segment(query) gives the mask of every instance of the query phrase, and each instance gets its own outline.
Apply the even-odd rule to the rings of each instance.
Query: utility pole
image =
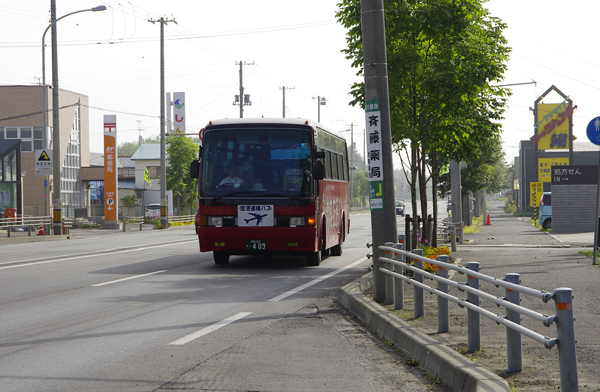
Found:
[[[59,107],[58,61],[57,54],[57,29],[56,0],[51,0],[51,22],[52,26],[51,31],[52,53],[52,83],[53,139],[52,138],[53,151],[53,231],[55,235],[62,235],[61,179],[60,170],[61,165],[60,160],[61,155],[60,144],[60,130]],[[43,115],[46,116],[45,112]]]
[[[283,90],[283,118],[285,118],[285,111],[286,107],[285,102],[285,91],[287,87],[288,91],[290,89],[295,89],[295,87],[289,87],[283,86],[278,89]]]
[[[355,125],[355,124],[351,123],[350,125],[351,139],[351,154],[350,158],[351,162],[350,161],[351,175],[350,189],[351,207],[352,207],[354,202],[353,187],[353,181],[354,173],[356,169],[353,164],[353,157],[355,154],[355,147],[353,139],[353,129]]]
[[[328,100],[324,97],[319,96],[315,97],[313,95],[312,99],[317,99],[318,105],[318,121],[320,124],[320,106],[322,105],[326,105],[326,103]]]
[[[396,243],[398,240],[395,214],[392,149],[391,140],[391,125],[387,68],[384,4],[383,0],[361,0],[362,31],[365,84],[365,96],[366,120],[368,137],[369,171],[373,257],[373,279],[374,301],[380,303],[386,301],[385,275],[378,270],[382,264],[378,258],[386,254],[378,249],[386,242]]]
[[[244,96],[243,79],[243,65],[255,65],[255,62],[249,63],[244,62],[240,61],[235,63],[239,66],[239,77],[240,83],[239,81],[240,92],[238,97],[237,95],[234,104],[235,106],[238,101],[239,97],[240,114],[240,118],[243,118],[243,105],[251,106],[250,95],[248,94]]]
[[[165,112],[165,97],[164,74],[164,25],[167,23],[177,23],[175,19],[168,20],[163,17],[156,20],[149,19],[148,21],[154,24],[158,22],[160,23],[160,120],[161,132],[160,155],[161,168],[160,169],[160,183],[161,187],[160,196],[161,215],[160,219],[163,229],[167,227],[166,187],[167,186],[166,175],[166,157]]]

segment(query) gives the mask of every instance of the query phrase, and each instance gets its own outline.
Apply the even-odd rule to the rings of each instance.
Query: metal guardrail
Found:
[[[44,226],[44,232],[49,231],[51,227],[52,223],[52,216],[19,216],[15,217],[0,218],[0,229],[7,230],[7,236],[10,237],[11,233],[14,229],[18,227],[27,228],[28,234],[30,236],[32,231],[39,231],[40,226]]]
[[[449,320],[448,301],[456,302],[461,308],[467,307],[468,343],[469,352],[480,350],[480,314],[507,327],[507,367],[509,372],[523,371],[522,358],[521,334],[542,343],[547,349],[557,346],[558,350],[561,384],[561,392],[578,391],[578,382],[575,346],[574,320],[572,306],[572,288],[557,288],[552,293],[521,286],[519,274],[506,274],[503,280],[479,273],[479,262],[468,262],[465,268],[448,263],[448,256],[439,256],[437,260],[422,257],[422,249],[415,249],[413,253],[402,250],[403,244],[386,243],[378,249],[385,251],[387,257],[380,257],[383,266],[379,270],[385,274],[386,302],[394,305],[395,309],[404,309],[404,281],[414,286],[414,318],[424,317],[424,305],[423,290],[438,295],[438,333],[449,332]],[[554,299],[556,316],[548,316],[520,306],[520,293],[540,298],[544,303]],[[554,323],[557,328],[557,338],[549,338],[521,325],[521,315],[527,316],[541,322],[548,327]],[[499,298],[480,290],[480,280],[505,288],[505,298]],[[480,307],[481,298],[506,308],[506,316],[501,316]],[[461,274],[467,275],[467,283],[459,283],[448,279],[449,270],[454,270]],[[462,292],[467,292],[467,300],[449,295],[449,287],[455,288]],[[438,274],[433,274],[423,270],[423,261],[438,266]],[[424,277],[437,281],[439,286],[435,289],[423,283]],[[413,272],[412,279],[404,275],[406,269]],[[414,260],[412,267],[408,260]]]
[[[180,222],[183,223],[192,222],[192,224],[195,220],[195,215],[182,215],[178,216],[169,216],[167,219],[168,223]]]
[[[137,216],[133,217],[129,216],[123,216],[123,232],[127,232],[127,225],[130,224],[139,225],[139,230],[142,231],[142,229],[144,222],[144,216]]]

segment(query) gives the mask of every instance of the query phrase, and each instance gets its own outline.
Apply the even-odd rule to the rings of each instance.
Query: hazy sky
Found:
[[[317,117],[317,96],[326,97],[328,103],[321,107],[321,122],[335,131],[343,131],[355,124],[354,138],[360,152],[363,148],[364,114],[360,109],[348,106],[350,85],[360,80],[340,51],[345,45],[345,30],[334,21],[338,0],[264,0],[172,1],[57,0],[57,15],[61,16],[74,11],[106,4],[108,11],[72,15],[58,22],[59,58],[59,87],[89,96],[90,110],[91,151],[101,151],[103,114],[117,114],[118,143],[158,135],[160,130],[159,40],[160,26],[147,21],[163,16],[178,22],[165,25],[165,84],[166,92],[186,92],[186,123],[189,132],[195,133],[213,118],[239,117],[239,106],[233,106],[234,95],[239,94],[239,61],[255,64],[243,66],[245,93],[251,96],[252,106],[245,106],[244,117],[282,117],[282,86],[295,88],[286,90],[286,117]],[[588,122],[600,113],[597,96],[600,92],[599,55],[593,44],[596,40],[600,2],[593,0],[578,0],[568,3],[551,0],[493,0],[484,5],[509,25],[505,34],[513,51],[504,83],[522,83],[536,81],[537,85],[514,86],[509,109],[503,122],[503,145],[509,161],[517,154],[518,141],[533,136],[533,114],[529,109],[540,95],[553,85],[572,98],[578,107],[574,115],[574,132],[579,141],[586,141],[585,128]],[[0,0],[0,48],[3,60],[0,66],[0,84],[36,84],[41,78],[41,37],[49,22],[50,0],[27,0],[20,2]],[[51,46],[46,49],[46,81],[51,84]],[[560,102],[557,97],[544,102]],[[45,42],[51,44],[49,32]],[[344,134],[350,141],[350,131]]]

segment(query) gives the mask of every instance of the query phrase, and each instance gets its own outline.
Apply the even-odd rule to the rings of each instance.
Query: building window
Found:
[[[17,139],[18,137],[18,129],[16,128],[6,128],[6,138],[9,139]]]

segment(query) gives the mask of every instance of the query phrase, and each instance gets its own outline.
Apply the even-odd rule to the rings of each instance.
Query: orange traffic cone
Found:
[[[487,218],[486,225],[491,225],[490,218],[489,214],[487,214]]]
[[[36,235],[45,235],[43,225],[41,220],[40,219],[40,224],[38,230],[38,234]]]

